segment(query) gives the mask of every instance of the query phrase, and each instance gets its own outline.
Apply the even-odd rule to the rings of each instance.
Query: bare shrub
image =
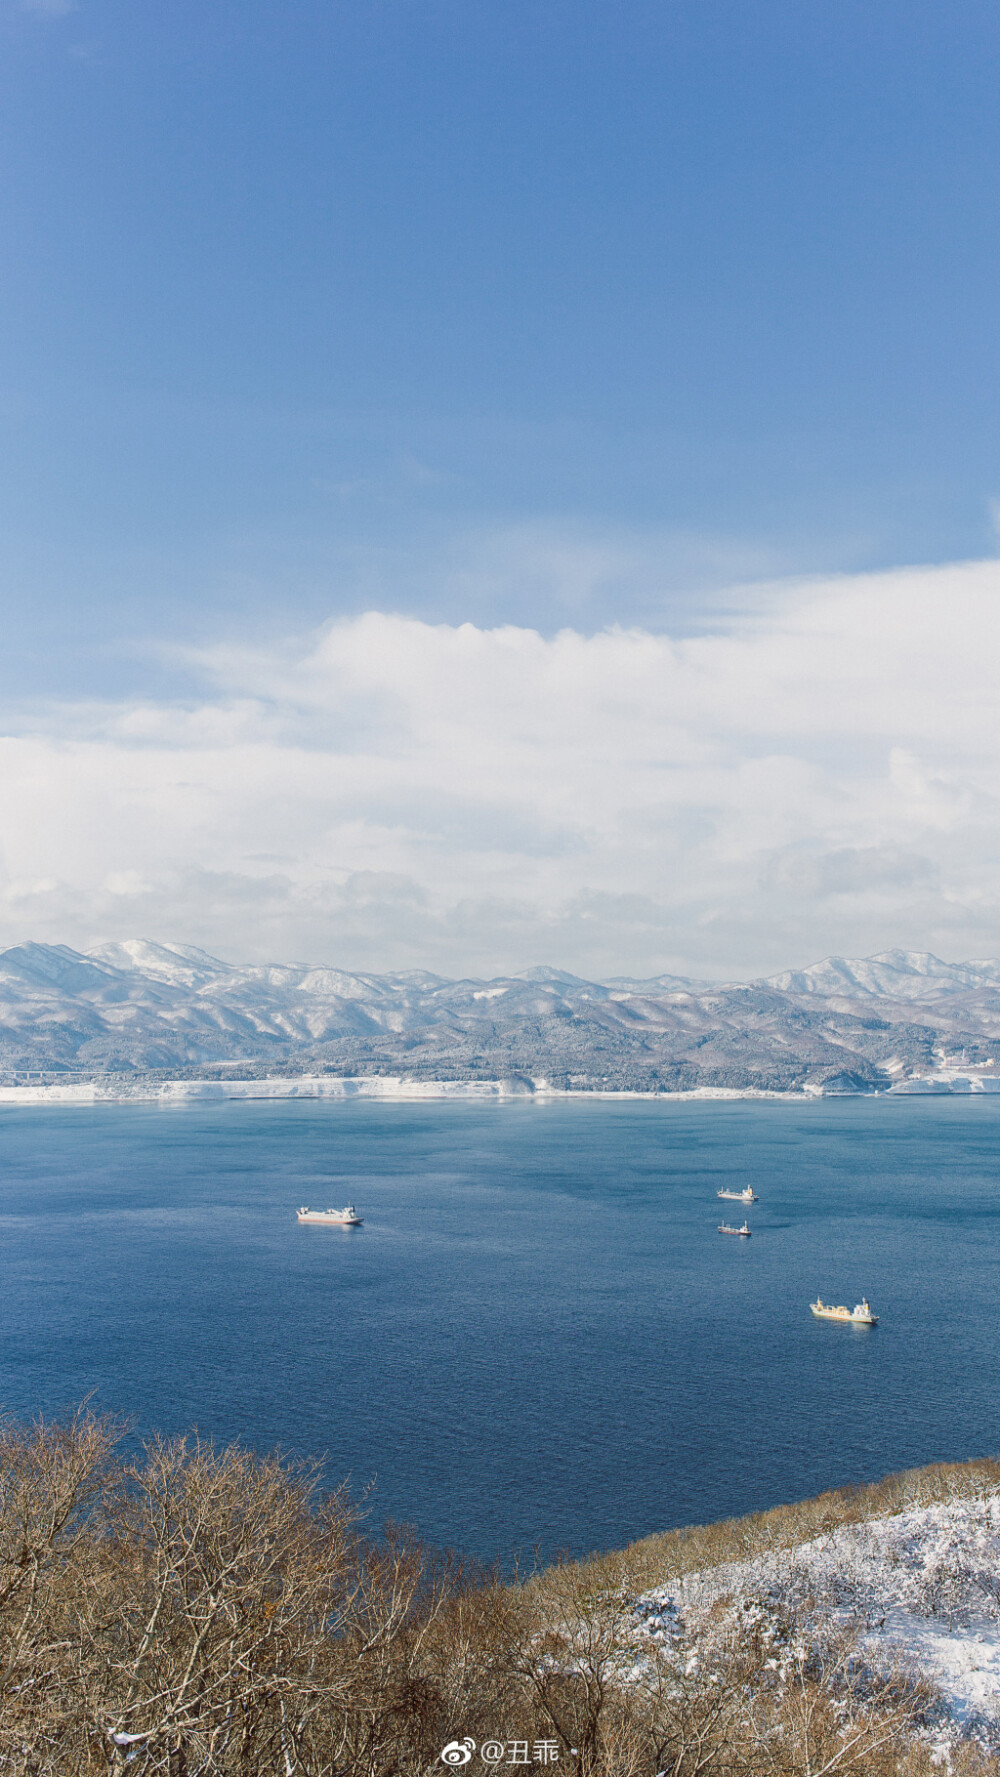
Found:
[[[747,1711],[748,1742],[755,1756],[756,1768],[770,1777],[880,1777],[896,1771],[898,1758],[912,1747],[914,1733],[932,1710],[933,1698],[929,1687],[914,1684],[904,1673],[878,1671],[860,1657],[851,1635],[831,1629],[822,1635],[811,1622],[799,1629],[793,1624],[784,1660],[778,1665],[769,1684],[754,1686]]]

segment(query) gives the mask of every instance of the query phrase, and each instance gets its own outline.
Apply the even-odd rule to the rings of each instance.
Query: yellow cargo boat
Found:
[[[814,1316],[848,1324],[873,1326],[878,1323],[878,1316],[874,1315],[866,1298],[856,1305],[852,1313],[846,1306],[826,1306],[819,1297],[815,1303],[809,1305]]]

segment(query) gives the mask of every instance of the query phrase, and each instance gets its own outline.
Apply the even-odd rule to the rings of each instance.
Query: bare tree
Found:
[[[231,1448],[220,1453],[199,1440],[152,1443],[145,1463],[127,1470],[128,1492],[114,1538],[114,1553],[132,1580],[111,1621],[92,1616],[89,1672],[103,1664],[99,1718],[113,1751],[111,1773],[161,1771],[180,1777],[194,1770],[245,1772],[308,1769],[303,1756],[312,1722],[346,1686],[328,1659],[356,1591],[352,1511],[341,1494],[315,1507],[318,1472]]]

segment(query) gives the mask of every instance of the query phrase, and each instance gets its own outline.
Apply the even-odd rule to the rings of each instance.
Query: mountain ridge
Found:
[[[867,958],[828,957],[812,965],[745,982],[708,982],[672,975],[591,981],[564,970],[537,966],[507,976],[450,978],[415,970],[379,974],[308,963],[230,963],[192,946],[131,939],[83,950],[29,942],[0,951],[0,1072],[8,1082],[27,1074],[73,1075],[245,1068],[250,1072],[392,1073],[415,1079],[544,1078],[566,1089],[691,1090],[699,1087],[776,1090],[869,1090],[940,1072],[956,1049],[966,1068],[1000,1071],[1000,961],[948,963],[928,952],[889,950]]]

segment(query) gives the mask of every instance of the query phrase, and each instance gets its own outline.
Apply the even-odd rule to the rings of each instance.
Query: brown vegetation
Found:
[[[786,1621],[777,1644],[729,1613],[699,1647],[648,1635],[634,1605],[640,1588],[763,1547],[783,1547],[830,1526],[998,1485],[1000,1470],[993,1463],[926,1470],[722,1526],[676,1532],[585,1563],[565,1563],[513,1583],[439,1554],[397,1529],[373,1540],[345,1493],[322,1493],[317,1469],[188,1440],[150,1442],[136,1462],[116,1458],[117,1428],[83,1410],[67,1425],[6,1426],[0,1433],[0,1772],[29,1777],[411,1777],[444,1769],[440,1754],[448,1741],[473,1741],[470,1773],[540,1766],[585,1777],[930,1777],[935,1767],[915,1731],[934,1701],[901,1677],[868,1671],[848,1641]],[[955,1753],[954,1777],[980,1777],[999,1768],[971,1745]],[[485,1764],[480,1748],[502,1743],[503,1758]]]

